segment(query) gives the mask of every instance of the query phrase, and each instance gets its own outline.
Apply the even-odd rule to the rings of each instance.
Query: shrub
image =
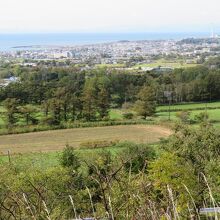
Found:
[[[122,104],[122,109],[131,109],[133,106],[133,104],[129,102],[126,102]]]
[[[187,111],[181,111],[176,113],[176,117],[177,117],[184,123],[189,123],[190,121],[190,116],[191,112]]]
[[[94,141],[89,141],[83,142],[80,144],[80,148],[90,148],[94,149],[95,148],[99,148],[110,147],[115,145],[120,142],[117,140],[107,141],[109,140],[96,140]]]
[[[134,114],[130,112],[128,113],[124,113],[123,116],[124,119],[133,119],[134,115]]]
[[[60,162],[63,167],[67,167],[72,168],[75,170],[77,170],[80,166],[80,162],[78,157],[75,152],[75,149],[74,148],[69,146],[68,144],[64,150],[63,150],[60,160]]]
[[[57,125],[61,124],[60,123],[60,122],[52,117],[47,117],[42,119],[42,123],[50,126]]]
[[[195,115],[194,119],[196,119],[194,120],[200,123],[207,121],[209,118],[209,116],[207,112],[202,112],[196,115]]]
[[[148,166],[149,161],[153,160],[155,157],[156,156],[154,148],[152,146],[144,144],[138,144],[126,142],[121,144],[123,145],[124,144],[125,149],[122,151],[120,156],[125,160],[127,160],[127,162],[125,164],[125,168],[128,172],[137,173],[143,170],[147,170],[146,169]]]

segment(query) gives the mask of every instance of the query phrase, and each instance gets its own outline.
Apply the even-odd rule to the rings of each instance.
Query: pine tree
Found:
[[[85,84],[83,91],[82,98],[83,105],[82,114],[84,118],[88,121],[90,121],[96,119],[97,107],[96,99],[97,95],[96,88],[94,80],[88,80]]]
[[[98,93],[97,100],[97,110],[101,119],[103,119],[107,117],[109,112],[110,104],[110,98],[109,91],[103,86],[102,86],[99,91]]]
[[[61,120],[61,101],[55,98],[53,98],[49,100],[50,105],[50,109],[52,113],[52,120],[53,120],[52,124],[60,124]]]
[[[13,126],[17,121],[18,120],[16,116],[16,115],[19,111],[18,108],[19,100],[18,100],[14,98],[8,98],[4,101],[4,105],[6,109],[7,110],[6,115],[8,126],[9,127],[13,127]]]
[[[156,101],[155,92],[153,88],[148,86],[144,86],[140,91],[137,96],[138,99],[135,104],[135,109],[138,115],[142,116],[145,120],[147,116],[153,116],[156,110]]]
[[[34,113],[38,112],[37,111],[35,107],[31,105],[26,105],[19,108],[19,113],[21,113],[24,118],[26,122],[26,125],[29,125],[30,121],[33,124],[37,124],[38,122],[38,120],[34,117]]]

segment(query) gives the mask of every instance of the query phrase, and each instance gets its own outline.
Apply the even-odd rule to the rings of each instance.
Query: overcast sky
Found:
[[[149,32],[190,31],[209,31],[212,26],[217,29],[220,27],[220,0],[0,0],[0,32],[89,32]]]

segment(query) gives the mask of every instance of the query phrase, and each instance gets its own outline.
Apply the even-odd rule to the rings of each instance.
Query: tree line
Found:
[[[131,74],[120,71],[99,68],[88,71],[82,71],[76,68],[71,67],[67,68],[60,68],[56,67],[50,68],[39,67],[33,68],[18,68],[12,71],[12,74],[20,77],[20,81],[9,85],[0,89],[0,101],[5,104],[8,111],[7,119],[12,124],[17,114],[23,115],[26,119],[27,124],[31,122],[29,115],[34,115],[34,110],[39,111],[39,109],[30,108],[30,105],[40,106],[44,113],[46,123],[51,124],[58,124],[62,122],[78,120],[86,121],[103,120],[108,120],[109,116],[109,112],[111,108],[121,108],[124,104],[129,103],[139,115],[144,118],[154,114],[156,105],[168,104],[169,102],[173,103],[192,102],[204,102],[220,100],[220,69],[211,69],[206,66],[200,66],[196,67],[183,69],[176,69],[172,72],[166,73],[146,72],[138,74]],[[13,103],[20,108],[12,107],[6,103]],[[170,97],[165,96],[168,91]],[[37,119],[32,121],[37,124]]]

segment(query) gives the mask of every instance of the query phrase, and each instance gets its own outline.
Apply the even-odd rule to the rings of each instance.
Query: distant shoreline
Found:
[[[44,47],[49,47],[54,46],[59,47],[83,45],[88,45],[106,43],[116,42],[123,41],[130,41],[153,40],[179,40],[185,38],[196,37],[194,38],[203,37],[208,37],[210,33],[102,33],[93,34],[85,33],[65,34],[57,33],[52,34],[0,34],[0,51],[11,51],[23,48]]]

